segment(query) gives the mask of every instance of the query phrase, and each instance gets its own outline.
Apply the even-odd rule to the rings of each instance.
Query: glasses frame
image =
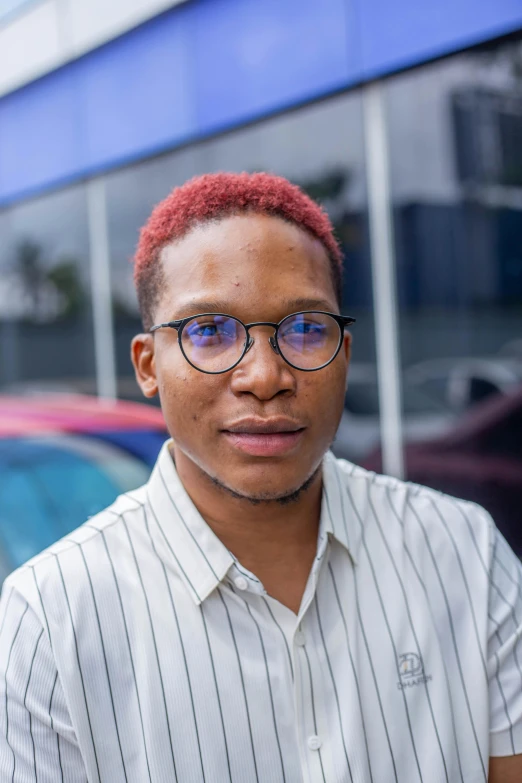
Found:
[[[292,368],[302,372],[314,372],[328,366],[337,356],[341,348],[346,327],[355,323],[356,319],[351,317],[318,310],[305,310],[290,314],[277,323],[273,322],[254,322],[247,324],[243,323],[240,319],[225,313],[206,313],[196,314],[183,319],[171,321],[155,325],[149,329],[149,333],[153,333],[162,328],[176,329],[179,347],[186,361],[196,370],[206,374],[218,375],[231,371],[240,363],[255,341],[250,334],[250,329],[259,326],[271,326],[275,331],[268,341],[274,352],[282,358]],[[217,371],[210,371],[204,370],[194,364],[187,356],[183,348],[182,335],[184,329],[190,321],[206,316],[220,316],[234,320],[244,327],[247,337],[241,354],[238,360],[225,370]],[[336,349],[330,360],[317,368],[307,369],[298,367],[286,358],[280,348],[278,340],[278,333],[281,326],[289,319],[299,315],[312,313],[330,316],[339,326],[339,341]]]

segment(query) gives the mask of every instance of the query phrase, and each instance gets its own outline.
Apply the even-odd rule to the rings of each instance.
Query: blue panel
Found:
[[[283,0],[206,0],[199,4],[195,25],[194,44],[199,126],[206,131],[236,123],[337,89],[359,78],[353,25],[349,25],[348,14],[349,0]]]
[[[361,34],[361,52],[365,78],[369,78],[480,42],[522,27],[522,0],[426,0],[422,2],[412,0],[353,0],[357,3]]]
[[[191,81],[187,58],[190,37],[186,25],[186,7],[174,14],[159,18],[0,100],[0,202],[97,171],[177,143],[196,132],[191,104],[195,95],[189,88]]]
[[[190,77],[187,60],[189,38],[186,24],[187,18],[186,9],[181,9],[177,14],[153,20],[140,34],[127,35],[100,50],[86,61],[80,72],[78,88],[82,97],[85,115],[85,156],[81,167],[89,169],[110,165],[114,161],[128,158],[149,150],[176,144],[195,131],[194,119],[190,104],[194,97],[189,91]]]
[[[118,165],[266,114],[317,97],[352,84],[522,26],[522,0],[351,0],[194,0],[155,19],[7,97],[0,100],[0,204]]]
[[[34,83],[0,101],[0,199],[30,189],[42,187],[63,177],[68,177],[82,165],[82,138],[84,126],[81,115],[81,101],[76,89],[76,74],[77,64],[55,72],[52,76]]]
[[[0,101],[0,203],[155,152],[184,141],[329,92],[358,79],[355,42],[347,32],[355,27],[347,20],[349,0],[264,0],[201,0],[173,10]]]

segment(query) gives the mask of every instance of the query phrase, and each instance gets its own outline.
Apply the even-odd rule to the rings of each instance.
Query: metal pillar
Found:
[[[87,200],[89,231],[91,287],[94,329],[96,376],[98,396],[112,400],[116,399],[117,389],[114,330],[110,276],[110,262],[107,219],[105,182],[100,178],[87,183]]]
[[[374,82],[363,88],[363,103],[365,134],[366,162],[373,287],[380,411],[383,472],[400,478],[404,477],[404,465],[402,437],[401,374],[398,339],[397,299],[395,273],[395,255],[393,235],[393,222],[389,178],[389,166],[387,142],[387,130],[381,82]]]

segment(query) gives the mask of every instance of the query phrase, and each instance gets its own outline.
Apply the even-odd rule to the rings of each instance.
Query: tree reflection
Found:
[[[19,281],[18,294],[21,300],[19,309],[23,320],[35,322],[47,322],[75,318],[84,312],[88,301],[79,271],[79,262],[69,256],[52,263],[46,258],[42,246],[27,238],[19,244],[15,253],[14,272]]]

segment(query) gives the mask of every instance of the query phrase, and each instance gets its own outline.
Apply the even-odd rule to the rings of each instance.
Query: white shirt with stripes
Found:
[[[242,567],[201,518],[181,484],[166,444],[147,486],[128,494],[9,576],[4,584],[0,607],[0,781],[26,783],[173,783],[252,783],[372,783],[474,783],[487,780],[488,756],[522,753],[522,567],[483,509],[424,488],[371,473],[328,454],[323,464],[324,489],[317,553],[298,616],[267,594],[256,576]]]

